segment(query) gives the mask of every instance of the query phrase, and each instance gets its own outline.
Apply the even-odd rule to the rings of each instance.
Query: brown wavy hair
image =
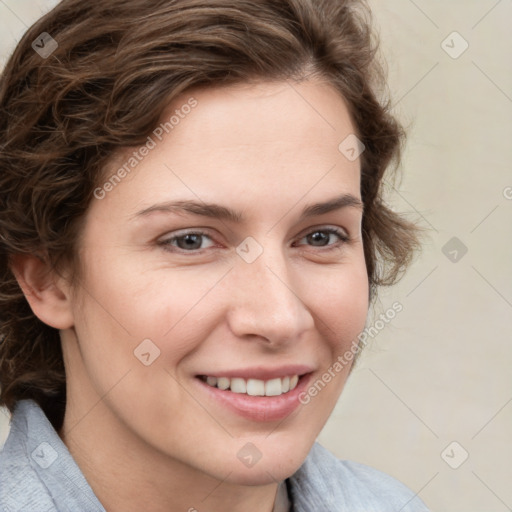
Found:
[[[398,163],[403,131],[390,113],[381,66],[378,61],[369,7],[359,0],[64,0],[26,31],[0,77],[0,403],[12,411],[18,400],[30,398],[38,402],[57,430],[62,424],[66,398],[65,373],[58,331],[41,322],[32,311],[10,268],[12,256],[36,254],[55,270],[66,263],[77,273],[76,248],[83,218],[113,154],[123,148],[142,145],[158,123],[163,110],[177,96],[190,88],[227,85],[258,80],[303,80],[315,75],[333,84],[346,101],[359,135],[366,148],[362,156],[361,194],[364,205],[363,242],[372,297],[377,286],[395,282],[409,262],[416,243],[415,227],[387,207],[382,198],[383,174],[394,160]],[[59,44],[52,54],[43,59],[31,45],[45,31]]]

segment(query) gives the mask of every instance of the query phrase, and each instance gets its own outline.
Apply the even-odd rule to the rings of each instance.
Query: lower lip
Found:
[[[306,374],[300,378],[296,388],[293,390],[278,396],[269,397],[265,396],[252,396],[245,394],[240,394],[210,386],[198,378],[195,379],[202,389],[207,395],[218,403],[239,415],[252,421],[261,422],[266,422],[279,421],[285,419],[301,405],[299,398],[300,393],[306,388],[312,374]]]

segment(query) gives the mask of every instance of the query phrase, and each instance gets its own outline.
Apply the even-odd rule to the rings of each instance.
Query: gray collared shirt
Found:
[[[10,432],[0,456],[0,512],[106,512],[97,498],[65,445],[39,406],[31,400],[23,400],[18,403],[11,420]],[[427,508],[415,494],[395,479],[372,468],[357,463],[339,460],[319,444],[315,444],[300,469],[280,486],[273,512],[386,512],[428,512]]]

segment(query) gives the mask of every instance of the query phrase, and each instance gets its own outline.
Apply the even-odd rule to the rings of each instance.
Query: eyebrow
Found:
[[[189,200],[179,200],[159,203],[146,208],[136,213],[132,218],[138,218],[147,216],[155,212],[162,212],[182,214],[185,213],[228,221],[234,223],[240,223],[244,221],[243,213],[218,204],[201,202]],[[300,217],[300,221],[310,217],[317,216],[345,208],[351,207],[363,210],[363,204],[361,200],[352,194],[343,194],[325,202],[312,204],[305,207],[302,211]]]

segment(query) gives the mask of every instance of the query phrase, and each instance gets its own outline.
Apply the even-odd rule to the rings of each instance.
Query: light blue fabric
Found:
[[[347,461],[341,461],[316,442],[301,468],[290,478],[291,490],[291,498],[294,508],[294,512],[429,512],[424,504],[414,493],[401,483],[392,477],[366,465]]]
[[[38,405],[30,400],[19,401],[11,421],[11,429],[3,450],[0,454],[0,512],[106,512],[98,500],[64,444]],[[367,466],[351,462],[340,461],[324,448],[315,443],[303,465],[288,481],[294,512],[428,512],[424,505],[415,494],[393,478]]]

